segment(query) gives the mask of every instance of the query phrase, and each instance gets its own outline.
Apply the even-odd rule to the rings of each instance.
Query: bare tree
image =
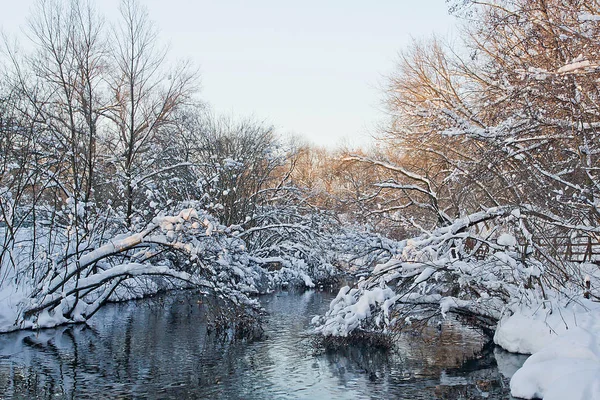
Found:
[[[126,224],[130,227],[135,213],[134,204],[139,181],[145,175],[152,171],[152,161],[154,156],[161,157],[159,142],[160,133],[172,122],[171,118],[177,109],[191,99],[195,89],[196,74],[187,62],[166,70],[166,49],[159,46],[158,31],[149,18],[146,10],[136,0],[124,0],[120,5],[121,20],[113,32],[114,46],[112,50],[115,65],[111,87],[112,97],[115,104],[110,117],[116,125],[116,142],[113,150],[118,168],[119,179],[124,188]]]
[[[106,108],[106,104],[102,97],[102,75],[107,67],[103,31],[103,23],[89,3],[78,1],[71,1],[65,8],[64,3],[52,1],[41,1],[37,3],[38,10],[29,21],[31,33],[37,50],[29,60],[29,66],[38,79],[38,86],[28,90],[44,90],[44,97],[38,95],[38,101],[33,103],[34,110],[46,125],[56,145],[61,146],[63,154],[67,155],[70,164],[69,171],[70,176],[65,180],[64,195],[72,198],[75,203],[74,211],[77,219],[82,212],[78,202],[85,204],[92,199],[99,119]]]
[[[97,154],[98,124],[105,107],[102,97],[102,75],[106,67],[106,63],[102,21],[89,3],[82,1],[63,2],[51,1],[38,1],[29,23],[29,36],[33,44],[33,51],[23,57],[5,38],[5,53],[8,63],[4,81],[8,103],[12,110],[10,121],[11,133],[5,137],[12,139],[7,154],[19,155],[17,161],[8,176],[21,182],[16,191],[20,219],[26,218],[33,231],[30,255],[32,263],[38,255],[37,243],[43,238],[36,232],[38,214],[43,213],[45,221],[53,227],[44,234],[47,239],[43,247],[45,253],[55,250],[56,237],[63,236],[70,245],[63,248],[66,255],[81,254],[89,244],[92,221],[90,211],[93,199]],[[32,279],[37,271],[32,268]]]

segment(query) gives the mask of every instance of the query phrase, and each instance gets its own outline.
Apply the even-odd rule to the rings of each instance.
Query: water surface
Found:
[[[306,335],[312,317],[326,310],[334,294],[320,291],[296,292],[283,291],[260,299],[270,315],[265,326],[266,339],[252,342],[231,342],[207,333],[205,300],[200,296],[184,293],[119,304],[110,304],[96,314],[88,326],[71,326],[36,332],[22,332],[0,335],[0,397],[19,399],[153,398],[168,399],[357,399],[508,398],[507,378],[525,359],[489,348],[481,351],[481,341],[476,334],[465,334],[445,325],[426,338],[406,336],[400,340],[398,351],[391,355],[360,348],[350,348],[343,352],[327,353],[315,351],[312,339]]]

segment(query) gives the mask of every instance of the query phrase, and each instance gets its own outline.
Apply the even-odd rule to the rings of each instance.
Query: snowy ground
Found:
[[[511,379],[511,391],[513,396],[527,399],[542,398],[546,400],[589,400],[600,399],[600,304],[583,299],[572,301],[566,306],[560,304],[564,304],[564,300],[553,299],[533,307],[513,307],[513,314],[500,322],[493,340],[506,350],[519,353],[532,354]]]

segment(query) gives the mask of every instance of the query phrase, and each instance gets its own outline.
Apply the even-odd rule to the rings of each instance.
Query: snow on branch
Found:
[[[534,281],[541,285],[539,278],[544,269],[543,264],[526,255],[528,233],[521,222],[524,214],[517,208],[507,206],[487,209],[456,220],[451,224],[415,238],[399,242],[400,256],[391,259],[386,263],[375,266],[368,278],[360,281],[354,288],[343,288],[325,315],[314,320],[317,332],[324,335],[347,336],[355,330],[383,332],[393,332],[415,321],[437,316],[443,318],[452,313],[468,320],[487,332],[491,332],[507,303]],[[489,226],[504,226],[504,232]],[[517,234],[522,238],[520,244],[515,237]]]
[[[416,192],[426,195],[430,203],[430,208],[436,213],[439,220],[448,223],[452,220],[440,206],[440,201],[438,194],[435,190],[431,180],[427,177],[409,170],[401,166],[392,164],[387,162],[357,155],[352,155],[341,159],[344,161],[354,161],[364,163],[383,168],[389,171],[398,173],[405,177],[417,183],[417,184],[410,183],[406,184],[395,182],[381,182],[373,184],[379,188],[395,189]]]
[[[206,233],[201,218],[209,224],[219,225],[215,222],[208,222],[208,216],[193,209],[185,209],[175,216],[158,216],[142,231],[113,239],[91,251],[56,260],[55,272],[42,277],[34,291],[22,302],[18,318],[12,326],[0,328],[4,331],[32,328],[47,327],[70,322],[82,322],[90,317],[125,283],[143,277],[153,276],[175,280],[181,282],[180,286],[195,287],[220,293],[225,298],[239,305],[246,304],[254,308],[255,302],[246,297],[235,288],[220,285],[215,281],[218,276],[212,267],[203,272],[202,265],[194,268],[185,267],[190,261],[211,257],[216,239]],[[170,250],[176,250],[185,255],[182,261],[168,265],[168,259],[148,261],[157,255]],[[140,251],[148,254],[139,258]],[[223,231],[222,227],[218,227],[218,231]],[[142,262],[134,260],[147,260]]]

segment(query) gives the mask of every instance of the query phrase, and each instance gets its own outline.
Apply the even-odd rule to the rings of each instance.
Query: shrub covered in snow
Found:
[[[193,207],[194,203],[186,202],[184,210],[167,215],[160,214],[136,232],[119,233],[117,228],[105,229],[103,241],[90,242],[78,252],[75,248],[65,255],[62,247],[69,243],[67,235],[57,240],[44,258],[31,260],[32,247],[14,250],[14,257],[23,258],[22,271],[14,274],[0,285],[6,295],[2,300],[0,331],[8,331],[18,329],[47,327],[88,320],[105,302],[138,298],[164,290],[184,288],[197,288],[204,292],[216,295],[224,301],[218,308],[219,313],[237,318],[241,315],[260,316],[260,304],[252,295],[269,292],[281,286],[300,286],[309,288],[337,279],[344,271],[338,266],[334,266],[335,260],[348,260],[347,265],[351,265],[357,237],[365,240],[369,235],[341,227],[330,217],[323,213],[306,214],[296,213],[283,220],[288,210],[277,212],[271,209],[268,214],[272,218],[247,229],[239,225],[225,226],[205,210]],[[34,275],[26,274],[33,269]]]
[[[389,332],[434,318],[444,318],[450,313],[491,334],[509,303],[517,301],[533,301],[535,296],[543,296],[544,284],[542,277],[544,269],[543,264],[527,251],[528,234],[519,212],[510,208],[493,208],[455,220],[451,225],[440,228],[416,238],[399,242],[398,247],[402,252],[385,263],[375,266],[368,278],[361,280],[354,289],[343,288],[331,305],[325,316],[315,319],[317,332],[326,335],[346,336],[354,330]],[[518,244],[517,235],[525,242]]]

